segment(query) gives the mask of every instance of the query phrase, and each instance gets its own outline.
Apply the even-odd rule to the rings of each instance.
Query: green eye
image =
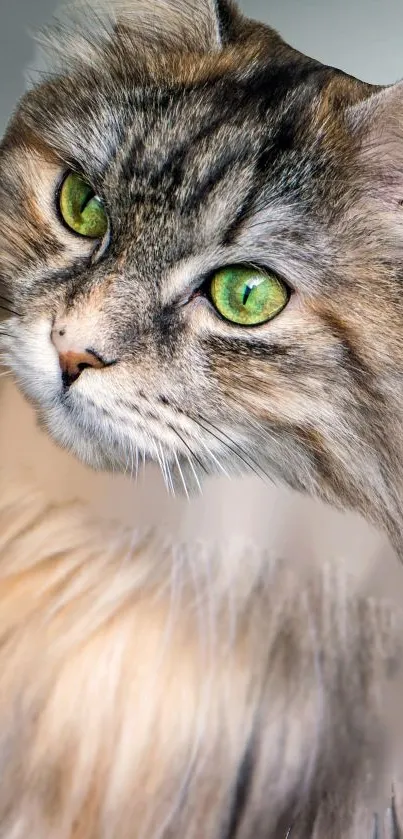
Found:
[[[97,239],[103,238],[108,228],[108,219],[103,205],[99,197],[95,195],[93,188],[81,175],[71,172],[64,180],[60,193],[59,206],[62,217],[66,225],[72,230],[82,236]]]
[[[217,310],[226,320],[246,326],[251,326],[264,323],[278,315],[288,302],[289,292],[285,284],[274,275],[259,270],[251,267],[234,266],[221,269],[214,276],[211,283],[210,292],[211,298]]]

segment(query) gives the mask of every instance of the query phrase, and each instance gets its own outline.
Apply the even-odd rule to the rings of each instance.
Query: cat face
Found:
[[[48,431],[61,443],[94,467],[136,471],[140,457],[159,461],[168,485],[198,483],[204,473],[251,470],[346,506],[353,506],[388,525],[398,519],[396,477],[401,414],[398,385],[403,317],[400,289],[401,175],[390,149],[383,160],[375,140],[390,118],[397,94],[381,92],[298,54],[269,29],[244,20],[230,3],[149,3],[135,1],[118,7],[112,28],[97,15],[95,28],[61,29],[56,39],[57,71],[25,96],[2,143],[0,161],[0,273],[17,314],[2,331],[6,360]]]

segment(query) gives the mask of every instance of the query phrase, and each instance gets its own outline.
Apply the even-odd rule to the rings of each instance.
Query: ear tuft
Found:
[[[127,25],[136,26],[153,22],[156,27],[156,31],[168,33],[173,37],[177,29],[186,35],[185,45],[196,45],[199,50],[211,49],[234,40],[238,37],[244,20],[234,0],[114,0],[108,3],[103,0],[104,8],[118,20],[124,19]]]
[[[397,168],[402,172],[403,160],[403,81],[387,87],[368,89],[368,96],[362,101],[349,107],[346,112],[346,119],[349,130],[358,139],[362,159],[372,160],[376,167]]]
[[[196,49],[201,52],[219,48],[221,43],[220,34],[220,22],[215,0],[151,0],[114,0],[107,2],[98,0],[97,11],[105,14],[114,19],[115,24],[136,30],[139,35],[143,34],[149,39],[154,32],[155,36],[176,46],[182,45],[182,49]]]
[[[346,112],[346,125],[355,145],[358,167],[355,180],[356,194],[364,196],[366,212],[383,219],[383,223],[386,227],[390,248],[401,244],[403,219],[402,213],[403,193],[403,81],[384,88],[375,88],[364,101],[349,107]],[[384,239],[383,246],[386,259],[387,250]]]
[[[40,51],[38,70],[63,71],[75,65],[96,65],[100,58],[100,54],[118,44],[119,40],[132,44],[135,51],[156,50],[161,53],[174,51],[203,54],[218,51],[227,44],[242,36],[243,25],[247,21],[239,11],[234,0],[76,0],[64,5],[54,21],[37,39]]]
[[[384,119],[388,123],[396,117],[396,110],[401,116],[403,101],[403,81],[386,87],[373,86],[371,85],[361,86],[366,92],[358,100],[347,109],[346,114],[347,121],[350,127],[353,131],[360,132],[364,134],[371,131],[379,123],[383,123]]]

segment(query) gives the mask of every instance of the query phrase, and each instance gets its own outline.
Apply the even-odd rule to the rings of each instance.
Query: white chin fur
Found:
[[[119,417],[116,413],[116,421],[112,421],[110,415],[115,413],[113,399],[104,384],[98,385],[90,380],[91,373],[85,372],[66,397],[63,391],[57,354],[50,340],[51,325],[48,320],[44,319],[31,324],[11,321],[7,328],[11,337],[4,340],[4,361],[12,371],[20,388],[29,401],[34,404],[40,423],[57,443],[87,465],[97,470],[121,472],[134,476],[144,461],[150,458],[160,465],[168,490],[181,493],[190,494],[200,490],[200,475],[196,473],[196,468],[175,452],[173,441],[160,442],[160,430],[138,426],[129,415]],[[108,416],[104,416],[103,408],[109,409]]]
[[[29,401],[33,402],[41,422],[57,442],[87,464],[96,469],[115,469],[124,470],[124,452],[118,453],[117,441],[110,439],[108,448],[104,448],[102,429],[87,419],[79,406],[79,399],[70,399],[70,410],[67,409],[64,399],[57,353],[50,340],[51,325],[46,318],[29,325],[24,323],[23,327],[16,321],[10,322],[8,329],[12,337],[4,340],[4,360],[12,371],[20,388]],[[79,416],[81,420],[79,426],[76,420]]]

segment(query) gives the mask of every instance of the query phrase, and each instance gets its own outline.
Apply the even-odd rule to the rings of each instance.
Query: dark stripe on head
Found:
[[[256,184],[252,183],[247,193],[243,199],[242,203],[231,223],[227,227],[222,240],[222,244],[225,246],[229,246],[233,244],[244,226],[253,214],[256,200]]]
[[[240,164],[247,162],[249,155],[249,147],[245,149],[239,150],[224,149],[212,163],[208,171],[199,181],[195,183],[194,188],[189,196],[183,203],[181,209],[182,213],[189,213],[197,209],[208,199],[209,195],[220,182],[230,175],[234,168]],[[251,187],[250,194],[255,190]]]
[[[167,176],[171,178],[175,172],[175,178],[179,183],[183,176],[185,160],[194,149],[197,144],[210,137],[228,121],[228,113],[221,113],[218,117],[212,118],[200,128],[200,122],[196,122],[197,129],[192,136],[186,135],[185,139],[181,140],[171,147],[159,165],[155,160],[141,160],[141,156],[144,152],[145,147],[144,140],[140,149],[136,137],[127,153],[122,166],[122,177],[127,183],[133,180],[140,179],[150,176],[155,186]],[[150,108],[155,107],[151,101]],[[170,103],[174,104],[173,97]]]

